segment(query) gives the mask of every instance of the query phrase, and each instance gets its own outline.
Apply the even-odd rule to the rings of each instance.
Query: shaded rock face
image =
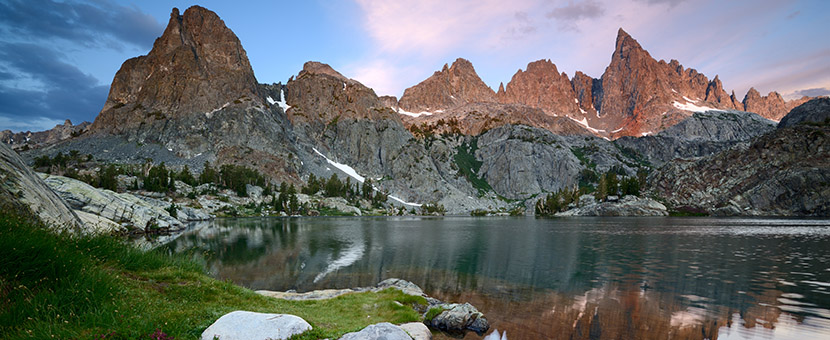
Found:
[[[496,94],[477,75],[471,63],[467,60],[459,58],[449,67],[445,64],[441,71],[435,72],[432,76],[415,86],[406,89],[398,104],[401,109],[411,112],[432,111],[449,108],[468,103],[484,102],[489,103],[496,102]]]
[[[59,231],[78,232],[86,232],[79,218],[64,201],[49,188],[23,161],[17,154],[3,143],[0,147],[0,201],[4,209],[13,209],[20,214],[33,216],[49,227]]]
[[[475,307],[468,303],[462,304],[444,304],[438,305],[438,308],[443,308],[444,310],[432,319],[428,321],[428,326],[438,329],[450,332],[462,332],[468,330],[481,334],[489,330],[490,325],[482,313],[478,311]]]
[[[10,145],[14,150],[22,150],[54,144],[82,134],[88,130],[90,122],[83,122],[77,125],[73,125],[71,121],[67,119],[62,125],[56,125],[53,129],[37,132],[28,131],[15,133],[9,130],[0,131],[0,142]]]
[[[676,158],[691,158],[711,155],[729,148],[740,142],[745,142],[775,129],[775,123],[756,114],[747,112],[735,111],[708,111],[701,113],[696,113],[692,116],[654,136],[619,138],[613,142],[622,148],[632,150],[643,157],[645,161],[655,166],[659,166]]]
[[[750,144],[740,144],[726,151],[697,160],[675,161],[667,164],[649,178],[651,190],[668,201],[673,208],[707,212],[719,215],[830,216],[830,138],[830,127],[800,125],[790,128],[781,128],[757,138]]]
[[[192,6],[182,15],[174,8],[167,28],[148,55],[127,60],[115,76],[106,103],[90,129],[93,138],[109,135],[118,135],[132,142],[158,144],[185,159],[202,156],[205,160],[225,164],[243,163],[275,178],[298,183],[299,160],[289,156],[294,154],[290,125],[282,109],[277,105],[269,105],[264,98],[275,95],[278,86],[261,86],[257,83],[245,52],[236,36],[215,13],[198,6]],[[106,149],[89,151],[95,154],[106,153]]]
[[[784,128],[796,126],[802,124],[810,124],[825,125],[830,124],[830,98],[824,97],[813,99],[793,109],[782,119],[778,125],[778,128]]]
[[[637,161],[622,153],[609,142],[602,139],[589,137],[567,137],[556,135],[546,130],[524,126],[505,125],[486,132],[478,137],[476,155],[482,162],[479,172],[480,177],[486,180],[497,194],[513,199],[524,199],[542,192],[552,192],[565,188],[570,188],[578,184],[580,172],[593,163],[596,171],[603,172],[616,165],[621,167],[634,176]],[[583,154],[584,162],[577,157],[577,152]]]
[[[148,55],[127,60],[114,77],[106,103],[90,129],[95,132],[123,133],[138,129],[141,125],[191,114],[201,114],[221,107],[227,103],[247,98],[262,105],[257,83],[245,52],[239,40],[215,13],[199,6],[192,6],[181,15],[174,7],[167,27],[161,37],[157,39]]]
[[[779,121],[793,108],[808,101],[811,98],[805,97],[789,101],[785,101],[779,93],[775,92],[771,92],[766,96],[761,96],[759,92],[754,88],[750,88],[742,102],[745,111],[754,112],[768,119]]]

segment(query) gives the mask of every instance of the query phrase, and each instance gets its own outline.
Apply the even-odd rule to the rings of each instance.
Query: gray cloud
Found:
[[[16,0],[2,0],[0,4],[0,100],[3,104],[0,108],[0,129],[29,126],[43,126],[44,122],[61,121],[68,118],[75,123],[94,117],[107,97],[109,85],[101,85],[99,80],[66,60],[72,60],[60,50],[79,46],[86,50],[122,50],[129,45],[147,51],[164,28],[155,18],[142,12],[136,7],[123,6],[108,0],[71,0],[63,2],[52,0],[38,1]]]
[[[0,108],[0,115],[8,117],[16,117],[27,120],[42,117],[62,120],[68,118],[77,123],[94,114],[100,109],[107,96],[108,86],[98,84],[98,79],[84,73],[74,66],[62,61],[63,55],[52,50],[32,44],[0,42],[0,63],[9,72],[3,72],[3,82],[0,82],[0,102],[4,103]],[[23,88],[8,85],[9,82],[36,82],[34,86]]]
[[[805,96],[812,97],[822,96],[826,96],[830,95],[830,88],[811,88],[809,89],[804,89],[793,92],[793,95],[797,97]]]
[[[52,0],[41,1],[11,0],[0,2],[0,28],[7,38],[12,37],[22,40],[34,39],[45,40],[59,38],[86,46],[98,46],[113,47],[113,43],[117,44],[126,43],[148,49],[152,46],[153,41],[163,30],[163,26],[151,16],[142,12],[138,8],[119,5],[106,1],[85,2],[81,1],[57,2]]]
[[[595,19],[604,15],[605,10],[600,3],[592,0],[587,0],[585,1],[569,1],[567,5],[563,7],[558,7],[547,13],[546,16],[549,19],[554,19],[558,24],[559,31],[579,31],[576,24],[578,20],[587,19]]]
[[[601,17],[604,13],[604,8],[598,3],[592,0],[588,0],[584,1],[569,1],[568,5],[556,8],[545,15],[550,18],[567,21],[576,21],[582,19],[589,19]]]
[[[685,0],[636,0],[634,1],[650,4],[666,4],[670,6],[668,7],[673,7],[681,3],[687,1]]]

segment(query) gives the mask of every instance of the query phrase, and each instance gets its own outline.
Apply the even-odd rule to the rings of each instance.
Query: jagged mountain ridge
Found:
[[[145,162],[148,155],[155,162],[167,161],[169,165],[200,164],[205,161],[253,166],[276,182],[302,183],[309,173],[325,179],[335,173],[341,178],[371,178],[377,187],[406,202],[443,204],[451,213],[467,212],[473,209],[493,209],[509,205],[503,198],[527,201],[538,194],[575,186],[584,170],[603,172],[613,167],[634,176],[641,161],[618,144],[582,135],[595,133],[585,128],[587,116],[598,117],[604,101],[603,79],[594,79],[578,72],[568,88],[568,75],[558,73],[551,61],[538,62],[515,78],[516,82],[496,94],[479,80],[471,63],[460,60],[436,74],[424,93],[442,92],[441,100],[423,102],[406,98],[378,97],[372,89],[346,77],[322,62],[310,62],[286,84],[257,84],[251,89],[249,77],[200,76],[183,79],[175,86],[164,85],[168,78],[151,76],[156,72],[179,73],[194,68],[192,60],[178,58],[180,51],[167,55],[154,50],[147,54],[157,56],[157,63],[128,60],[118,74],[150,74],[126,82],[116,75],[110,97],[96,122],[98,128],[42,152],[66,151],[82,145],[82,153],[93,153],[97,159],[119,162]],[[211,105],[200,99],[169,100],[191,88],[233,89]],[[737,130],[729,127],[715,134],[704,135],[690,156],[712,153],[740,141],[729,140],[709,149],[708,144]],[[531,91],[531,85],[540,78],[555,81],[560,85],[547,88],[575,97],[567,101],[545,101],[545,91]],[[169,25],[183,25],[190,11],[203,12],[195,17],[212,17],[216,14],[199,7],[191,7],[181,17],[175,9]],[[418,117],[403,115],[419,108],[421,104],[432,110],[439,105],[453,105],[448,110]],[[419,118],[441,128],[418,133],[410,119]],[[163,48],[170,37],[184,33],[170,28],[156,43]],[[217,17],[208,21],[220,28],[200,28],[212,32],[230,32]],[[718,119],[722,113],[712,113],[705,124],[687,124],[697,131]],[[714,98],[726,98],[710,90],[713,82],[694,81]],[[197,59],[214,59],[223,52],[203,49]],[[556,114],[557,106],[578,110],[582,116]],[[664,149],[673,144],[661,143],[646,148],[663,148],[654,154],[669,155]],[[121,102],[110,101],[124,93],[140,93]],[[621,49],[637,52],[634,43],[621,43]],[[504,103],[511,94],[524,102],[519,104]],[[701,79],[699,74],[687,70],[690,79]],[[741,140],[752,137],[748,134],[734,134]],[[657,62],[656,70],[672,63]],[[647,52],[638,59],[648,63]],[[241,68],[243,76],[251,66]],[[471,78],[473,86],[465,86]]]
[[[598,80],[577,71],[572,79],[557,70],[556,65],[549,60],[541,60],[529,63],[525,71],[519,69],[507,85],[501,84],[495,96],[500,104],[517,104],[540,109],[549,116],[568,117],[586,127],[585,133],[612,138],[654,134],[682,121],[693,113],[716,109],[755,112],[766,118],[777,121],[794,107],[806,101],[807,97],[786,102],[776,91],[762,97],[754,88],[750,89],[743,100],[739,101],[733,92],[727,95],[719,76],[710,79],[693,69],[685,69],[676,59],[669,62],[655,60],[638,42],[622,29],[619,29],[610,64]],[[467,104],[479,102],[492,103],[492,99],[487,95],[465,96],[469,88],[476,89],[474,93],[487,94],[492,91],[480,79],[469,61],[459,58],[453,65],[438,72],[423,82],[407,89],[398,104],[406,113],[417,113],[403,120],[411,125],[419,125],[428,120],[430,115],[440,114]],[[457,114],[456,119],[463,121],[466,116]],[[444,120],[452,118],[442,114]]]

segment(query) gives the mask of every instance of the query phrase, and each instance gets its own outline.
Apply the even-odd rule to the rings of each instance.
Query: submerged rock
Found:
[[[409,334],[400,327],[393,325],[393,324],[385,322],[367,326],[360,331],[346,334],[339,340],[412,340]]]
[[[619,200],[612,200],[609,195],[609,201],[597,203],[595,200],[587,199],[580,199],[580,203],[587,203],[587,205],[582,206],[562,212],[556,214],[556,216],[668,216],[667,208],[662,204],[650,198],[640,198],[632,195],[628,195]]]
[[[224,340],[246,340],[287,339],[293,336],[312,329],[311,325],[303,319],[297,316],[286,314],[278,314],[260,313],[245,311],[234,311],[221,317],[204,331],[201,336],[201,340],[212,340],[216,338]]]

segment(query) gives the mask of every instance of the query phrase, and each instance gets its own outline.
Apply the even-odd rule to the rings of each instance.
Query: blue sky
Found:
[[[398,1],[369,0],[339,1],[232,1],[0,0],[0,129],[43,131],[69,118],[75,123],[93,120],[104,104],[112,78],[124,60],[147,53],[166,25],[173,6],[183,10],[195,3],[215,11],[240,38],[260,83],[284,82],[310,59],[327,63],[345,75],[375,89],[376,93],[400,96],[405,88],[416,84],[460,56],[470,60],[485,83],[496,89],[500,82],[507,83],[516,71],[537,59],[549,59],[570,76],[578,69],[598,79],[609,63],[618,27],[622,27],[657,59],[674,59],[711,77],[719,74],[727,91],[734,89],[741,98],[752,85],[763,94],[778,90],[783,96],[830,95],[830,1],[590,0],[432,0]]]

